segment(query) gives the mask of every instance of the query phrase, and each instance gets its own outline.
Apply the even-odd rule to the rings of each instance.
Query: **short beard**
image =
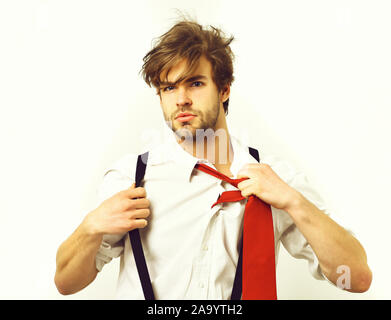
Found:
[[[179,140],[184,141],[182,140],[189,141],[198,141],[198,139],[204,139],[206,131],[214,131],[216,126],[217,121],[220,113],[220,103],[217,98],[215,103],[212,109],[208,110],[205,114],[201,113],[197,114],[197,117],[202,121],[198,127],[194,127],[190,128],[184,127],[175,128],[169,125]],[[172,123],[174,123],[172,119]]]

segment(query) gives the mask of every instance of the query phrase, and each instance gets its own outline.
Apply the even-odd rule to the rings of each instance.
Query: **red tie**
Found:
[[[277,300],[276,285],[275,262],[274,237],[272,214],[270,206],[257,197],[252,195],[248,199],[245,207],[243,229],[243,268],[242,285],[243,287],[242,300]],[[236,187],[242,181],[249,178],[232,179],[208,166],[204,164],[196,164],[196,168],[219,179],[223,180]],[[240,201],[246,198],[241,195],[241,190],[224,191],[217,201],[212,207],[219,203]]]

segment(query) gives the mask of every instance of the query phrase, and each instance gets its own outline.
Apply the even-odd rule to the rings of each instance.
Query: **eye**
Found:
[[[172,91],[174,88],[174,86],[166,86],[168,87],[164,87],[163,90],[165,92]]]
[[[197,87],[199,87],[203,85],[203,83],[199,81],[196,81],[192,83],[192,86]]]

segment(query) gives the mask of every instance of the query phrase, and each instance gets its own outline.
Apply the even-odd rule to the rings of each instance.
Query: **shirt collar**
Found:
[[[197,163],[204,163],[215,169],[213,165],[206,160],[197,158],[185,151],[177,142],[174,133],[167,127],[164,133],[162,142],[151,149],[149,153],[148,165],[157,166],[169,162],[174,162],[176,169],[176,175],[182,178],[189,182],[194,169],[194,168]],[[247,163],[258,163],[249,153],[248,147],[235,137],[230,134],[230,139],[234,155],[234,158],[230,169],[235,178],[243,165]]]

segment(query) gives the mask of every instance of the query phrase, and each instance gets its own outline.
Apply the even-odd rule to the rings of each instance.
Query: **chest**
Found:
[[[236,203],[217,205],[211,208],[222,192],[229,190],[235,190],[236,188],[218,179],[197,170],[187,179],[173,173],[173,168],[166,167],[166,170],[156,169],[152,166],[147,169],[144,179],[144,185],[150,205],[150,213],[148,227],[145,231],[145,241],[152,247],[156,246],[162,249],[161,245],[165,243],[164,247],[169,251],[178,243],[186,241],[199,241],[215,228],[219,229],[222,235],[235,229],[235,233],[240,229],[244,205],[243,201]]]

